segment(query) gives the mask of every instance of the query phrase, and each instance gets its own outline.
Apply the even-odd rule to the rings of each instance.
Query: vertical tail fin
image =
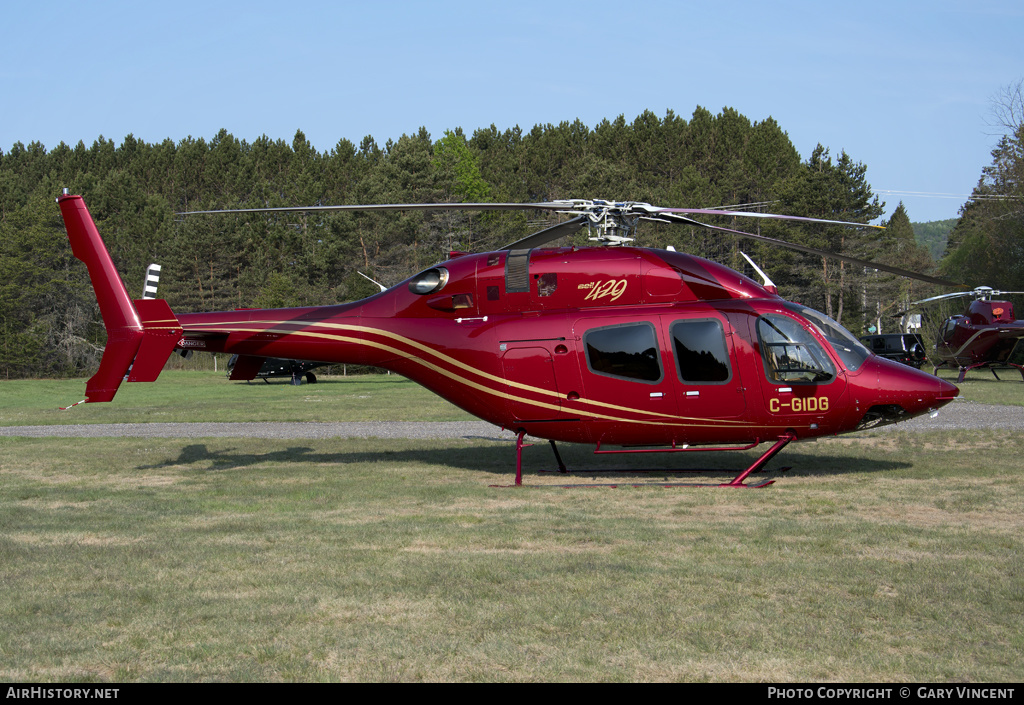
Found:
[[[64,194],[56,200],[60,207],[74,256],[87,265],[104,322],[109,333],[112,329],[132,329],[140,331],[142,327],[132,302],[90,214],[81,196]]]
[[[87,383],[86,402],[111,401],[123,381],[154,381],[174,347],[182,332],[179,324],[165,301],[156,299],[136,302],[131,299],[88,210],[81,196],[65,194],[57,198],[74,256],[86,264],[108,336],[99,370]]]

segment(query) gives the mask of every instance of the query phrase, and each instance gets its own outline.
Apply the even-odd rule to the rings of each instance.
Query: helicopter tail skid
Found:
[[[85,402],[112,401],[122,381],[137,382],[154,382],[180,339],[183,330],[164,299],[131,299],[88,210],[81,196],[68,195],[67,189],[57,200],[60,208],[74,256],[86,264],[107,333],[107,341],[98,370],[87,384]]]

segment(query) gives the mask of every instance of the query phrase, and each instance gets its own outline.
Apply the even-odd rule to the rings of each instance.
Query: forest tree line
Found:
[[[690,118],[645,112],[630,123],[621,117],[590,128],[579,121],[500,130],[492,125],[467,134],[458,128],[435,139],[423,128],[381,146],[369,135],[357,145],[345,139],[321,153],[298,131],[290,142],[265,136],[248,143],[223,130],[211,139],[194,138],[150,144],[128,135],[119,145],[100,136],[91,146],[17,144],[0,155],[0,377],[83,375],[95,369],[106,337],[84,266],[72,257],[55,200],[63,186],[83,196],[131,293],[140,297],[145,267],[153,261],[163,265],[159,293],[178,312],[336,303],[361,298],[378,291],[360,272],[390,286],[445,258],[450,250],[478,251],[500,247],[553,223],[559,216],[537,212],[417,212],[186,216],[179,213],[201,210],[309,205],[445,202],[530,202],[569,198],[604,198],[685,207],[732,207],[866,223],[881,217],[884,207],[867,182],[867,167],[844,152],[836,155],[820,145],[803,160],[782,128],[771,118],[756,123],[729,107],[717,115],[698,107]],[[927,285],[696,228],[641,223],[637,245],[684,250],[744,271],[741,248],[767,271],[785,297],[821,309],[859,334],[897,310],[900,303],[933,293]],[[909,218],[901,203],[883,231],[762,221],[715,223],[921,271],[936,267],[929,253],[916,244]],[[983,250],[975,230],[963,231],[949,242]],[[983,279],[990,286],[1017,286],[1003,283],[992,276]],[[1001,173],[985,174],[995,190]],[[586,244],[586,230],[575,241]]]

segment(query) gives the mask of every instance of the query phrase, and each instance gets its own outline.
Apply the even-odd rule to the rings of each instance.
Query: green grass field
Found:
[[[791,445],[779,459],[795,469],[765,490],[640,487],[560,489],[561,478],[531,473],[550,464],[550,450],[540,444],[524,451],[529,488],[494,488],[513,478],[513,448],[497,441],[0,438],[0,679],[11,681],[860,681],[1021,681],[1024,668],[1024,439],[1004,432],[909,433],[896,430]],[[376,377],[305,386],[240,385],[179,374],[152,385],[125,385],[114,404],[82,405],[64,413],[51,408],[81,399],[82,382],[0,382],[2,424],[119,421],[329,420],[379,418],[457,420],[467,415],[401,378]],[[582,447],[565,447],[570,467],[606,464]],[[700,453],[700,463],[740,466],[749,454],[712,458]],[[616,467],[652,460],[615,458]],[[1021,394],[1024,383],[1004,382]]]
[[[990,370],[975,370],[968,373],[964,381],[958,385],[961,391],[961,396],[967,400],[981,403],[1024,406],[1024,384],[1018,371],[1010,369],[1006,370],[1000,369],[997,373],[1001,379],[996,379]],[[957,377],[957,372],[940,369],[939,376],[955,384]],[[931,367],[924,367],[925,371],[930,371]]]
[[[473,417],[411,381],[396,375],[371,375],[352,377],[325,377],[313,385],[292,386],[287,380],[257,381],[251,383],[228,381],[224,374],[207,371],[167,371],[155,383],[123,383],[113,402],[78,405],[65,411],[59,410],[82,399],[85,392],[85,379],[0,381],[0,426],[100,423],[283,421],[287,422],[404,420],[409,421],[460,421]]]

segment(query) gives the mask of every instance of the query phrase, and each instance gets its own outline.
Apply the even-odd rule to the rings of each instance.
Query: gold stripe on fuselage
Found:
[[[218,332],[235,333],[275,333],[336,341],[368,346],[388,352],[417,363],[463,385],[503,399],[524,403],[555,411],[562,411],[560,406],[506,393],[469,380],[464,376],[443,368],[414,353],[406,352],[390,346],[365,339],[315,332],[302,328],[248,328],[240,325],[210,323],[187,326],[190,331],[208,327],[215,328]],[[375,335],[393,340],[421,352],[429,353],[442,362],[505,387],[513,387],[531,393],[561,401],[561,395],[554,391],[508,380],[477,369],[429,346],[396,333],[372,327],[325,322],[298,323],[279,320],[246,321],[246,325],[261,324],[277,326],[290,324]],[[718,426],[725,424],[741,427],[749,425],[742,421],[719,419],[710,422],[705,418],[681,416],[627,407],[610,403],[581,398],[575,402],[605,410],[657,417],[665,421],[625,418],[598,413],[594,411],[588,413],[595,418],[632,423],[652,424],[666,426]]]

